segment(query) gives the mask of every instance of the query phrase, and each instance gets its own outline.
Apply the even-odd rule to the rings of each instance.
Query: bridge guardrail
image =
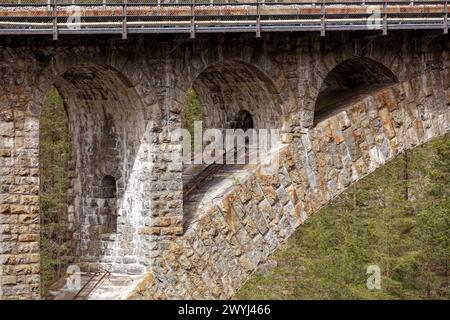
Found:
[[[141,5],[152,6],[181,6],[193,4],[198,5],[220,6],[227,5],[238,6],[253,5],[258,3],[262,5],[276,5],[283,6],[290,5],[319,6],[323,4],[328,6],[335,5],[381,5],[386,2],[389,5],[418,5],[443,4],[446,0],[365,0],[313,0],[226,0],[127,0],[126,3],[129,6]],[[104,5],[122,5],[124,0],[57,0],[56,4],[60,6],[81,5],[79,6]],[[53,0],[0,0],[0,6],[13,6],[17,7],[24,6],[47,6],[52,4]]]
[[[121,34],[124,39],[130,33],[188,33],[193,39],[197,33],[254,32],[258,38],[262,32],[303,31],[320,32],[322,36],[328,31],[372,30],[387,34],[388,30],[433,29],[448,33],[448,0],[370,0],[366,1],[346,0],[303,1],[299,0],[278,1],[272,0],[245,0],[241,1],[223,0],[0,0],[0,34],[18,34],[39,35],[52,34],[55,40],[61,34]]]

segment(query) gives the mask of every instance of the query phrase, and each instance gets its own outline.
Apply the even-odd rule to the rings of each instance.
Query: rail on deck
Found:
[[[321,0],[315,1],[305,0],[165,0],[0,0],[0,35],[51,35],[57,40],[59,34],[120,34],[125,40],[128,34],[155,33],[189,34],[191,38],[195,38],[196,33],[205,33],[250,32],[260,37],[262,32],[304,31],[320,32],[323,37],[327,31],[373,30],[387,34],[388,30],[442,30],[443,34],[448,34],[448,0]]]

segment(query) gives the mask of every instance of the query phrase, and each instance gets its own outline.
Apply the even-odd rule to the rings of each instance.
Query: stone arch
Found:
[[[283,124],[283,119],[284,113],[282,109],[282,102],[277,89],[269,77],[260,69],[245,62],[234,60],[227,60],[227,61],[216,63],[202,70],[192,82],[192,88],[197,92],[204,115],[205,128],[223,128],[232,127],[239,112],[245,110],[251,114],[254,121],[255,129],[262,128],[281,128]]]
[[[203,69],[192,82],[192,88],[197,94],[202,112],[205,129],[218,129],[222,131],[226,129],[278,129],[283,133],[287,116],[283,110],[282,100],[276,86],[266,74],[258,68],[245,62],[234,60],[228,60],[215,63]],[[209,192],[224,192],[223,184],[227,182],[229,171],[234,170],[232,174],[239,174],[239,170],[246,170],[238,165],[230,164],[224,159],[225,163],[209,165],[204,163],[200,164],[196,163],[183,166],[183,190],[184,228],[188,228],[192,220],[197,213],[209,205]],[[227,158],[231,151],[236,154],[245,148],[239,147],[233,150],[226,150]],[[208,186],[207,190],[202,189],[200,182]],[[244,143],[249,144],[250,140],[247,136]],[[204,141],[203,146],[207,145],[209,141]],[[246,159],[249,159],[247,150]],[[215,198],[221,197],[215,194]]]
[[[352,59],[365,59],[374,63],[377,63],[389,69],[396,77],[401,82],[409,79],[421,73],[423,68],[423,63],[419,60],[408,54],[413,48],[407,47],[411,44],[400,39],[396,42],[390,41],[386,37],[370,38],[359,38],[345,37],[335,42],[329,39],[324,44],[319,41],[311,40],[309,52],[304,56],[300,66],[298,97],[299,109],[300,128],[301,132],[305,132],[314,126],[314,107],[324,80],[331,71],[340,64]]]
[[[95,269],[100,266],[118,273],[136,274],[144,272],[146,268],[141,260],[137,229],[140,217],[137,215],[144,199],[134,191],[142,181],[141,162],[141,143],[147,131],[146,112],[145,104],[128,78],[110,65],[87,62],[78,62],[68,66],[52,77],[44,73],[46,77],[34,98],[41,96],[47,86],[52,85],[56,88],[63,99],[69,122],[70,145],[71,149],[69,168],[70,183],[68,199],[69,207],[69,230],[71,234],[74,260],[86,269]],[[40,100],[34,100],[31,107],[35,114],[40,112]],[[114,192],[105,193],[107,188],[111,189],[114,183]]]
[[[365,57],[352,57],[337,64],[329,71],[323,79],[318,90],[312,111],[313,124],[317,124],[320,121],[330,116],[335,112],[345,107],[349,103],[365,95],[373,93],[387,86],[397,83],[399,78],[385,65],[373,59]]]

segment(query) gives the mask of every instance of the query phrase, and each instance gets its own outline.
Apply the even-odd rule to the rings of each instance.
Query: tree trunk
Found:
[[[404,159],[403,171],[404,191],[404,198],[407,202],[409,199],[409,155],[408,151],[405,151],[403,159]]]

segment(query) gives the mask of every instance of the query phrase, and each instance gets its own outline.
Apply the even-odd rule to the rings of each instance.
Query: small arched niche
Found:
[[[236,121],[235,126],[236,129],[241,129],[245,131],[249,129],[253,129],[254,127],[254,123],[252,115],[248,111],[244,110],[240,110],[242,111],[239,111],[236,117]]]

